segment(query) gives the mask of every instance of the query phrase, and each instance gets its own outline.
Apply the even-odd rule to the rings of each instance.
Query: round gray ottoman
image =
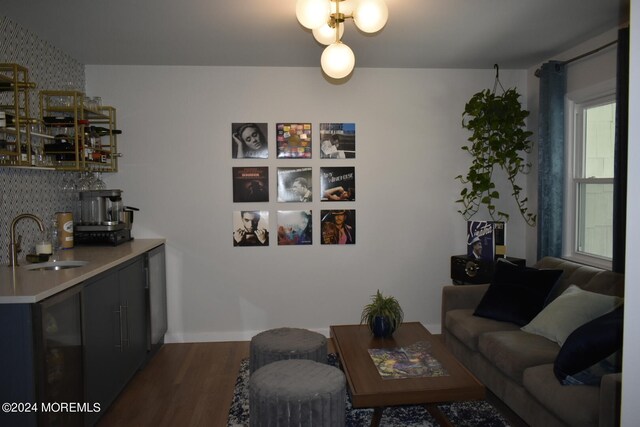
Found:
[[[267,426],[274,427],[294,426],[299,427],[340,427],[345,425],[346,380],[342,371],[330,365],[309,360],[294,359],[277,361],[264,366],[254,372],[249,381],[249,410],[251,427]]]
[[[251,339],[250,346],[250,372],[251,374],[261,367],[274,361],[293,359],[307,359],[322,363],[327,363],[327,341],[326,337],[318,333],[304,329],[284,327],[265,331],[258,334]]]

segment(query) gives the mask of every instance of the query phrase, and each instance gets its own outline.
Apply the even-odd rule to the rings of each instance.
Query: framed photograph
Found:
[[[232,123],[232,158],[240,158],[238,159],[253,158],[264,159],[268,158],[268,123]]]
[[[354,201],[356,188],[355,179],[355,167],[320,167],[321,201]]]
[[[311,123],[277,123],[276,128],[277,158],[301,158],[310,159],[312,155],[312,128]]]
[[[248,211],[235,211],[233,214],[233,246],[269,246],[269,211]]]
[[[278,245],[312,245],[312,210],[294,210],[292,211],[278,211],[277,216],[278,228],[277,226]]]
[[[356,243],[356,214],[355,210],[321,210],[321,244],[326,245],[344,245]]]
[[[355,123],[321,123],[319,126],[320,140],[320,158],[335,159],[356,158],[355,138],[356,134],[355,127]]]
[[[277,170],[277,202],[312,202],[312,167],[278,167]]]
[[[268,167],[232,167],[233,193],[233,202],[269,202],[269,184]]]

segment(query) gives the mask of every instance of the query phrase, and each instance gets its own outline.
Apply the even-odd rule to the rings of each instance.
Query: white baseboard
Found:
[[[239,331],[217,332],[187,333],[180,333],[168,332],[165,336],[165,343],[184,343],[207,342],[218,342],[241,341],[250,341],[252,337],[263,331],[264,330],[253,330],[249,331]],[[441,324],[427,324],[426,327],[432,334],[441,334]],[[317,332],[327,337],[330,335],[329,328],[321,328],[317,329],[308,329]]]

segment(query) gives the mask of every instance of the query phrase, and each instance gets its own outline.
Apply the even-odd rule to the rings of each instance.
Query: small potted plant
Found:
[[[371,302],[364,307],[361,316],[361,324],[366,323],[372,332],[376,337],[389,337],[402,323],[404,315],[402,308],[396,298],[392,296],[384,297],[378,289],[376,294],[371,296]]]

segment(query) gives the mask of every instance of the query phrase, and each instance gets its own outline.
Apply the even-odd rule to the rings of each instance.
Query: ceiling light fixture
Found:
[[[353,70],[355,63],[354,51],[341,41],[344,31],[344,20],[353,19],[357,27],[365,33],[374,33],[380,31],[386,24],[388,17],[388,9],[384,0],[298,0],[296,6],[296,16],[301,25],[312,30],[314,38],[321,44],[328,45],[323,52],[321,58],[322,69],[329,77],[340,79],[349,75]]]

